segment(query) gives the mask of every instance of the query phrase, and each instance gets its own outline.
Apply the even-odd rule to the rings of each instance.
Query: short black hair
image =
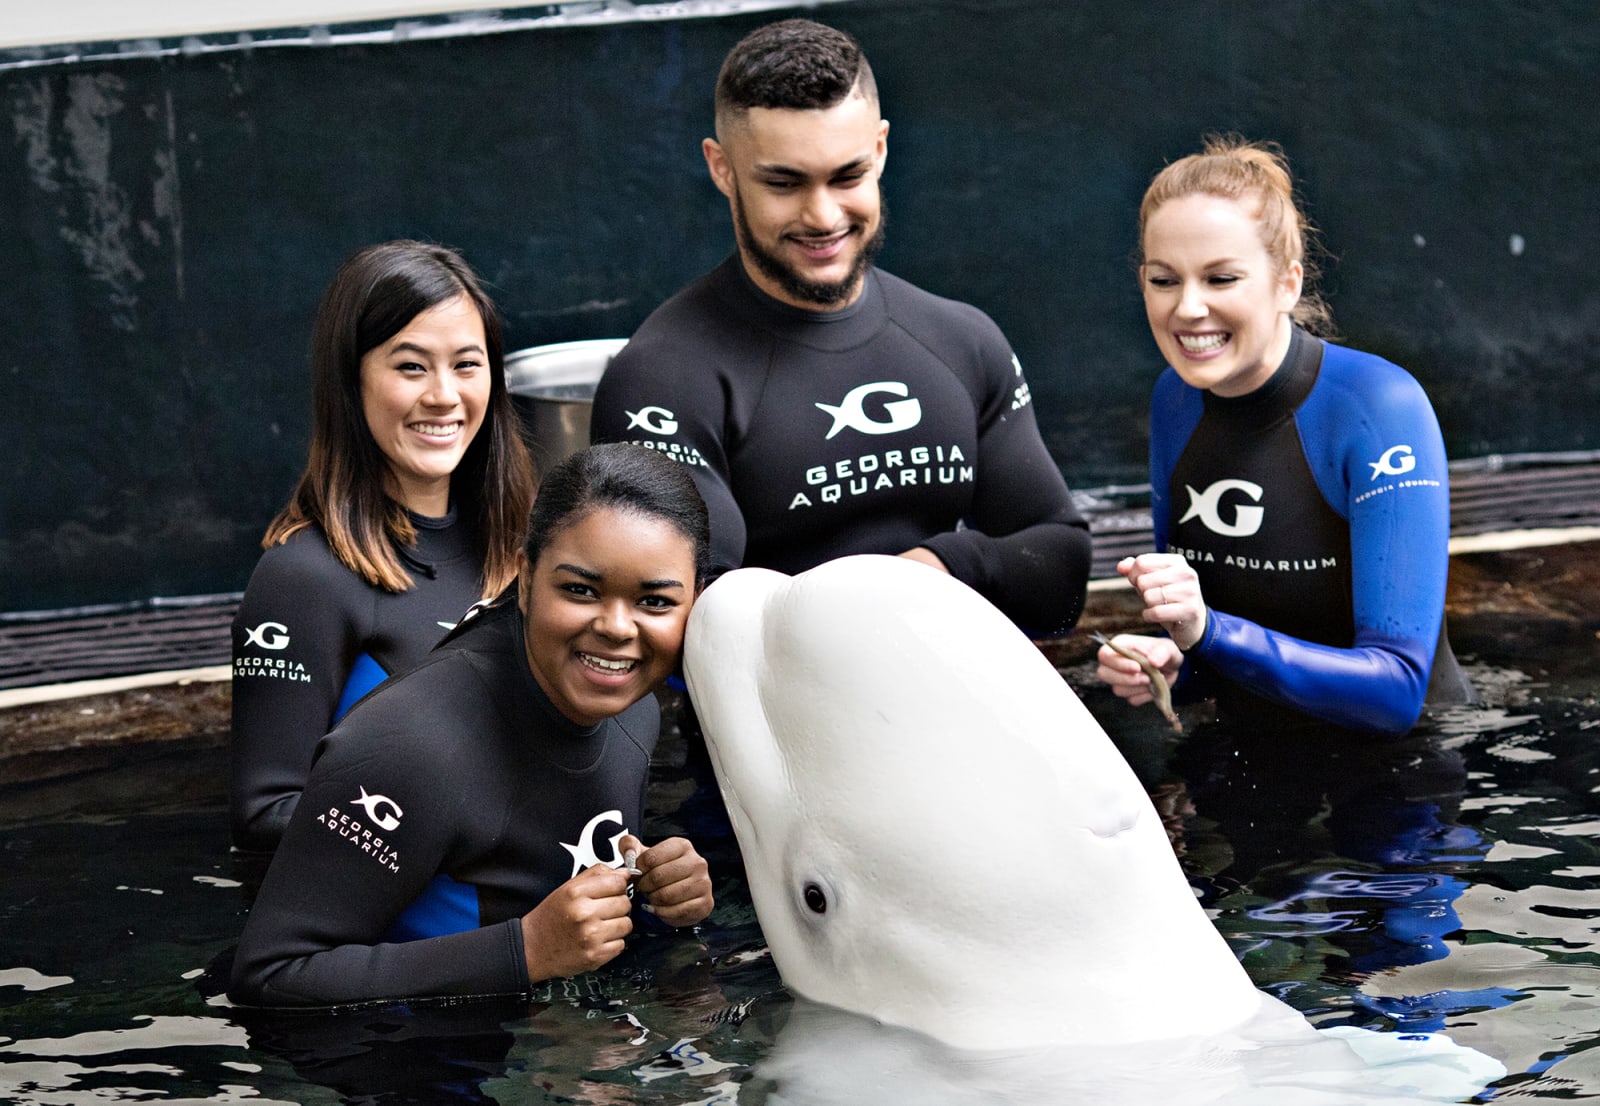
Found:
[[[609,508],[661,519],[691,542],[697,584],[705,583],[711,566],[709,513],[684,464],[646,447],[630,443],[608,443],[588,447],[565,458],[542,479],[532,510],[524,549],[529,567],[535,564],[552,538],[596,509]]]
[[[758,108],[803,110],[826,109],[839,104],[855,92],[876,103],[877,91],[872,71],[858,42],[847,33],[810,20],[792,19],[763,26],[745,36],[727,55],[720,70],[716,88],[715,103],[717,118]]]

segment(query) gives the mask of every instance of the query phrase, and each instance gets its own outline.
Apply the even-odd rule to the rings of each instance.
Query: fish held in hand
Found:
[[[1096,631],[1090,635],[1092,639],[1138,664],[1150,680],[1154,702],[1160,712],[1171,724],[1175,732],[1182,733],[1182,724],[1173,707],[1170,685],[1163,673],[1143,654],[1119,644]]]

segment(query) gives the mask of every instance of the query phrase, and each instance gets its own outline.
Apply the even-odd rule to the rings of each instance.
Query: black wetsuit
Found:
[[[312,527],[265,551],[252,575],[233,624],[232,778],[230,794],[233,843],[248,852],[274,849],[299,798],[316,744],[355,701],[389,676],[414,667],[482,594],[482,557],[474,548],[469,526],[452,513],[437,520],[411,514],[417,537],[415,548],[400,548],[401,561],[415,582],[409,590],[393,593],[367,583],[334,557],[320,529]]]
[[[1169,367],[1156,384],[1151,417],[1152,508],[1157,549],[1182,554],[1197,572],[1209,615],[1205,636],[1187,655],[1178,690],[1214,694],[1226,717],[1275,725],[1309,718],[1365,731],[1400,732],[1411,728],[1425,702],[1468,702],[1471,692],[1450,651],[1442,626],[1450,533],[1447,459],[1436,418],[1419,384],[1404,370],[1376,356],[1319,341],[1296,328],[1285,361],[1264,386],[1245,396],[1225,398],[1190,387]]]
[[[318,1005],[400,997],[522,993],[529,988],[519,918],[579,871],[596,862],[619,867],[616,839],[640,828],[649,763],[659,730],[659,707],[651,695],[596,727],[580,727],[559,713],[533,678],[526,661],[521,615],[510,593],[466,619],[419,667],[388,682],[358,705],[319,746],[305,792],[259,891],[236,952],[230,995],[238,1002],[280,1005]]]
[[[868,270],[859,300],[838,312],[805,311],[780,303],[754,287],[736,256],[659,307],[611,363],[598,387],[592,418],[593,441],[636,441],[687,464],[710,509],[716,570],[750,564],[795,574],[831,558],[858,553],[897,554],[921,545],[938,555],[954,576],[976,589],[1025,629],[1044,635],[1069,629],[1081,613],[1090,561],[1089,532],[1039,434],[1021,367],[995,323],[974,307],[934,296],[877,269]]]

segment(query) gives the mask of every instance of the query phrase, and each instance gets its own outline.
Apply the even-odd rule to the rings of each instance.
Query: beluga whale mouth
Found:
[[[1293,1009],[1257,990],[1194,896],[1150,799],[1106,734],[1039,649],[991,604],[954,578],[904,558],[854,555],[791,577],[763,569],[735,569],[707,587],[691,613],[685,641],[684,674],[738,841],[760,926],[785,985],[798,995],[968,1050],[1113,1047],[1258,1033],[1275,1040],[1316,1040],[1361,1066],[1353,1050],[1317,1032]],[[1450,1049],[1496,1063],[1444,1039]]]

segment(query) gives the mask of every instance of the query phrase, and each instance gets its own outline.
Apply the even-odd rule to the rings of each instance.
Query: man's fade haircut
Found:
[[[755,108],[802,110],[830,109],[856,93],[877,104],[877,90],[872,71],[859,43],[846,32],[809,20],[791,19],[763,26],[744,37],[727,55],[720,70],[715,92],[715,111],[717,123]]]

